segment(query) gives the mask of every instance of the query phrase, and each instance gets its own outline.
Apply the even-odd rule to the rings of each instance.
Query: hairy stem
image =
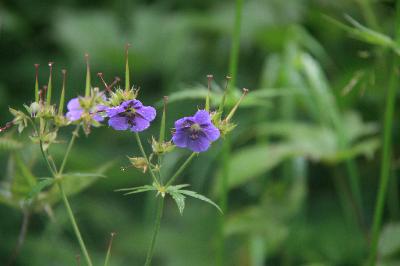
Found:
[[[144,149],[140,138],[139,133],[135,132],[135,136],[139,147],[143,157],[144,157],[149,168],[149,171],[152,178],[154,182],[155,182],[158,186],[160,182],[158,180],[155,174],[154,173],[149,160]]]
[[[146,258],[145,266],[147,266],[151,265],[152,257],[153,257],[154,249],[156,241],[160,227],[161,220],[163,212],[164,204],[164,198],[162,197],[161,196],[158,204],[156,220],[156,221],[154,225],[153,234],[149,249],[148,250]]]
[[[167,187],[172,184],[175,180],[184,170],[189,164],[194,157],[194,156],[198,154],[199,153],[193,152],[180,167],[171,178],[167,183],[166,185]]]
[[[68,215],[72,224],[74,232],[78,240],[79,244],[88,266],[93,266],[92,262],[89,255],[84,242],[77,224],[74,215],[70,206],[69,202],[62,185],[61,181],[57,182],[62,198],[62,199],[67,210]]]
[[[75,140],[78,136],[78,133],[80,128],[80,124],[78,124],[72,134],[72,136],[67,148],[66,152],[63,159],[62,163],[58,172],[58,175],[61,176],[65,167],[67,161],[71,150],[73,145],[74,145]]]

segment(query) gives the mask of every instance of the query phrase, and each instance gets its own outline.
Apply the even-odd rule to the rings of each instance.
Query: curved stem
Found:
[[[93,265],[90,258],[78,227],[67,197],[63,188],[62,184],[62,180],[57,180],[58,187],[60,191],[63,202],[67,210],[68,215],[72,224],[74,231],[80,245],[83,254],[87,262],[88,266],[92,266]],[[62,173],[67,161],[70,152],[78,133],[80,125],[78,125],[74,131],[64,156],[62,164],[58,172],[54,164],[54,170],[49,160],[47,155],[43,148],[43,144],[41,140],[40,141],[40,149],[43,157],[46,162],[49,169],[55,179],[59,179],[61,177]],[[38,134],[38,132],[35,126],[35,130]],[[40,139],[40,135],[39,138]]]
[[[160,227],[161,220],[163,212],[164,202],[164,198],[160,196],[160,200],[158,205],[157,212],[156,221],[154,225],[154,229],[152,238],[150,246],[147,253],[146,259],[145,266],[147,266],[151,265],[151,261],[153,256],[154,250],[155,245],[158,234]]]
[[[57,182],[62,198],[62,199],[67,210],[67,212],[72,224],[74,232],[77,238],[86,261],[88,265],[88,266],[92,266],[93,265],[85,245],[80,232],[73,213],[71,208],[69,202],[62,185],[61,181]]]
[[[146,162],[147,163],[149,167],[149,171],[151,176],[152,177],[154,182],[158,185],[159,185],[159,182],[157,178],[154,173],[149,160],[145,152],[140,138],[139,133],[135,132],[135,136],[139,147],[143,157],[145,158]]]
[[[167,183],[166,185],[167,187],[173,183],[177,177],[181,174],[191,161],[194,157],[194,156],[198,154],[199,153],[193,152],[180,167],[171,178]]]
[[[75,140],[78,136],[78,133],[80,128],[80,124],[78,124],[72,134],[72,136],[67,148],[66,152],[63,159],[62,163],[58,172],[58,175],[61,176],[65,167],[67,161],[69,156],[70,150],[71,152],[72,147],[74,144]]]

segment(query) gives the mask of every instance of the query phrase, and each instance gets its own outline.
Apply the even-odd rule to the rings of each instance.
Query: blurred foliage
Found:
[[[244,5],[238,79],[237,85],[251,90],[235,120],[238,126],[233,138],[233,152],[229,167],[229,208],[225,233],[227,244],[227,265],[362,265],[368,252],[367,231],[371,222],[379,172],[380,136],[391,55],[388,51],[400,49],[393,43],[394,2],[361,0],[313,1],[247,0]],[[55,85],[52,92],[57,96],[61,91],[61,68],[68,68],[67,96],[72,97],[84,91],[84,52],[90,54],[93,73],[103,72],[107,81],[123,74],[123,48],[126,42],[132,44],[130,59],[133,64],[133,82],[141,87],[141,98],[148,103],[160,103],[162,95],[170,95],[166,128],[171,128],[174,120],[201,107],[206,93],[206,74],[214,74],[212,105],[218,106],[227,73],[235,1],[161,1],[149,0],[127,1],[49,1],[31,2],[16,0],[0,4],[0,121],[3,125],[11,119],[8,108],[29,104],[34,95],[34,63],[40,63],[40,83],[46,84],[48,71],[46,67],[48,61],[55,61]],[[135,197],[122,197],[115,189],[143,184],[144,175],[137,170],[119,171],[120,167],[130,163],[126,157],[140,154],[130,132],[117,134],[106,127],[93,130],[91,138],[79,137],[68,164],[71,171],[65,178],[68,194],[75,194],[71,203],[96,265],[104,260],[109,232],[116,232],[110,265],[141,265],[149,241],[154,208],[154,194],[141,194]],[[26,241],[15,265],[74,265],[79,249],[63,207],[58,205],[53,186],[39,178],[49,176],[36,148],[25,144],[15,131],[0,136],[0,153],[2,170],[0,190],[0,262],[8,261],[16,243],[23,212],[28,206],[36,206],[31,218]],[[153,265],[189,265],[214,265],[218,213],[208,205],[189,200],[181,217],[173,201],[168,200]],[[399,265],[400,247],[398,181],[396,177],[390,187],[384,227],[379,244],[380,265]],[[216,159],[219,155],[221,145],[216,145],[186,171],[182,181],[217,202],[221,170]],[[360,178],[364,210],[361,224],[352,216],[354,199],[346,170],[347,160],[352,160]],[[394,123],[394,161],[393,177],[399,176],[399,123]],[[165,158],[164,173],[168,174],[187,155],[183,152]],[[66,141],[62,139],[60,144],[51,148],[56,160],[61,160]],[[35,195],[37,199],[49,197],[52,207],[28,203]],[[231,106],[241,94],[239,89],[227,99]],[[150,129],[145,137],[148,141],[155,133]],[[397,106],[395,121],[399,120]],[[112,158],[114,165],[106,164]]]

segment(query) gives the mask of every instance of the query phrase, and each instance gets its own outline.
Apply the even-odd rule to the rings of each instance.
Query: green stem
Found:
[[[383,148],[381,166],[380,179],[378,191],[372,228],[372,232],[370,252],[368,263],[368,265],[375,265],[377,254],[377,247],[381,228],[383,212],[387,190],[390,179],[391,157],[392,135],[393,122],[395,105],[398,73],[398,58],[396,57],[393,62],[391,77],[386,100],[386,105],[384,121],[383,144]],[[396,1],[396,6],[396,42],[400,44],[400,1]]]
[[[152,178],[154,182],[158,185],[159,185],[159,182],[157,178],[154,173],[149,160],[145,152],[140,138],[139,133],[135,132],[135,136],[139,147],[143,157],[145,158],[146,162],[149,167],[149,171]]]
[[[163,212],[164,202],[164,198],[160,196],[160,200],[158,205],[157,212],[156,221],[154,225],[154,230],[150,246],[147,253],[146,259],[145,266],[147,266],[151,265],[151,261],[153,256],[154,250],[155,245],[158,234],[160,227],[161,220]]]
[[[369,265],[374,265],[376,260],[377,248],[382,220],[384,205],[387,191],[387,187],[390,179],[391,155],[392,131],[393,117],[395,104],[395,100],[397,84],[397,73],[396,63],[394,63],[390,86],[389,87],[387,98],[384,122],[383,151],[381,165],[380,180],[375,208],[372,230],[371,247],[369,261]]]
[[[235,6],[235,10],[234,27],[232,38],[232,44],[230,54],[229,70],[231,77],[231,81],[230,85],[227,89],[227,93],[231,91],[230,88],[234,88],[236,85],[239,57],[240,44],[241,26],[242,18],[243,0],[236,0]],[[231,147],[229,137],[227,136],[224,142],[222,153],[222,172],[221,181],[222,183],[220,195],[220,205],[223,213],[227,213],[228,191],[228,166],[230,159],[230,153]],[[217,251],[216,260],[217,265],[224,265],[224,257],[225,243],[224,234],[225,218],[221,214],[219,223],[218,242],[218,247]]]
[[[57,172],[56,169],[53,169],[49,160],[44,150],[42,141],[40,139],[39,144],[42,156],[44,159],[46,163],[49,170],[54,177],[57,176]]]
[[[72,224],[74,232],[77,238],[84,256],[88,265],[89,266],[93,266],[92,262],[89,255],[77,224],[73,213],[66,195],[62,185],[61,181],[57,182],[62,198],[62,199],[67,210],[67,212]]]
[[[194,157],[194,156],[198,154],[199,153],[193,152],[180,167],[170,179],[167,183],[166,186],[167,187],[173,183],[177,177],[181,174],[191,161]]]
[[[222,150],[222,157],[221,155],[222,163],[222,169],[220,199],[220,206],[223,213],[226,214],[228,207],[228,181],[229,175],[228,171],[229,165],[230,149],[230,139],[228,135],[224,140],[224,144]],[[216,265],[224,265],[225,249],[224,226],[225,228],[225,216],[220,214],[219,219],[219,224],[217,248],[217,255],[216,257],[217,261]]]
[[[67,210],[67,212],[73,226],[74,231],[86,260],[88,265],[89,266],[93,265],[90,258],[78,227],[74,216],[67,197],[63,189],[62,184],[62,180],[57,180],[58,187],[60,191],[62,198],[64,204]],[[75,131],[74,131],[63,160],[62,166],[58,172],[54,164],[54,169],[53,169],[49,160],[43,148],[43,144],[40,139],[40,149],[43,157],[46,162],[49,169],[55,179],[59,179],[62,173],[62,171],[66,163],[68,156],[73,145],[75,139],[77,135],[77,131],[79,130],[79,124]],[[36,132],[38,132],[32,120]]]
[[[67,161],[71,150],[73,145],[74,145],[75,140],[78,136],[78,133],[80,128],[80,124],[78,124],[72,134],[72,135],[71,139],[69,143],[65,154],[60,168],[58,172],[58,175],[61,176],[65,167]]]

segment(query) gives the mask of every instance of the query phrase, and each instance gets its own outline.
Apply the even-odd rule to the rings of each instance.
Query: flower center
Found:
[[[199,124],[195,123],[190,126],[190,130],[193,132],[197,132],[200,131],[201,127]]]

